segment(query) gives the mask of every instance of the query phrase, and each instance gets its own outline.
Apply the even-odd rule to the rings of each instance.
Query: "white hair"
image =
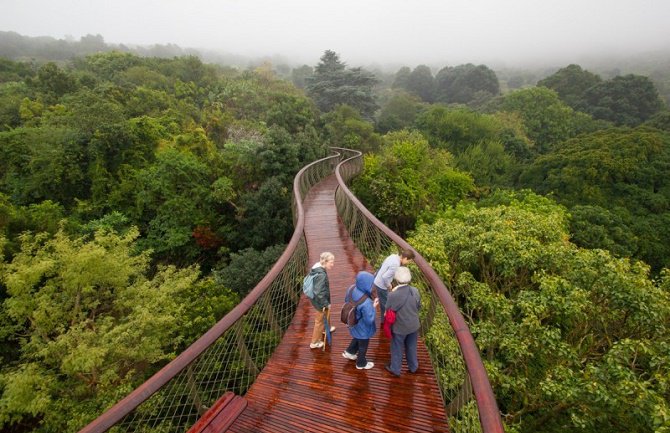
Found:
[[[404,266],[399,266],[401,267],[398,267],[395,273],[394,278],[398,283],[402,284],[406,284],[410,282],[411,280],[411,274],[409,268],[408,268]]]
[[[322,252],[320,256],[320,263],[322,266],[326,264],[326,263],[330,261],[334,261],[334,255],[330,252]]]

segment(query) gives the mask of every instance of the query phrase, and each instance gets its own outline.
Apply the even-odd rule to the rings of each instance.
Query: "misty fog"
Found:
[[[283,58],[290,64],[315,64],[326,49],[337,51],[349,65],[406,65],[426,64],[438,67],[469,62],[502,66],[551,64],[586,63],[588,59],[616,56],[625,56],[668,49],[670,38],[670,2],[662,0],[552,0],[539,2],[528,0],[499,1],[491,0],[421,1],[387,0],[356,1],[350,0],[297,0],[280,2],[269,0],[132,0],[101,1],[97,0],[5,0],[0,18],[0,31],[11,31],[28,36],[49,36],[61,39],[77,39],[88,34],[103,36],[106,43],[133,45],[174,44],[183,47],[249,57],[270,56]]]

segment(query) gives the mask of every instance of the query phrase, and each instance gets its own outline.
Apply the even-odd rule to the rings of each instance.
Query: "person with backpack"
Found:
[[[407,267],[401,266],[396,271],[394,277],[398,284],[388,296],[386,308],[395,312],[395,321],[391,327],[392,334],[391,343],[391,362],[385,365],[386,370],[395,376],[400,376],[403,358],[406,357],[407,366],[410,373],[415,373],[418,369],[417,348],[419,329],[420,331],[419,311],[421,307],[421,301],[418,289],[410,285],[411,279],[411,273]]]
[[[374,283],[375,289],[375,296],[379,298],[379,300],[381,323],[383,325],[388,294],[392,287],[393,278],[396,271],[400,266],[406,266],[409,262],[413,260],[415,256],[413,251],[409,250],[401,250],[399,254],[391,254],[385,259],[375,275]]]
[[[314,297],[309,299],[316,311],[314,326],[310,345],[310,349],[321,348],[326,344],[323,340],[324,332],[324,314],[329,324],[330,322],[330,306],[331,304],[329,282],[327,272],[333,268],[335,256],[329,252],[323,252],[320,256],[320,260],[312,266],[310,273],[313,277],[313,291]],[[331,327],[330,332],[334,331],[336,327]]]
[[[350,360],[356,360],[356,369],[370,369],[374,367],[374,363],[367,360],[366,355],[370,338],[375,334],[376,330],[375,318],[376,312],[375,308],[377,301],[372,301],[372,289],[374,277],[370,272],[361,271],[357,274],[355,284],[348,289],[345,298],[345,304],[350,301],[357,303],[355,308],[356,320],[355,325],[349,327],[349,331],[352,338],[351,342],[347,348],[341,355]]]

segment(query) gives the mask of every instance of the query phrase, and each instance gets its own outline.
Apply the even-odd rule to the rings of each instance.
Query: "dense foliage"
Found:
[[[419,98],[402,90],[394,90],[387,94],[385,100],[382,104],[377,118],[377,128],[380,132],[385,133],[394,130],[399,130],[411,127],[414,123],[416,118],[422,109],[423,105]]]
[[[396,72],[393,83],[393,88],[402,89],[426,102],[437,102],[445,104],[462,104],[478,108],[500,93],[500,87],[496,73],[485,65],[466,64],[453,67],[449,66],[442,68],[434,77],[430,68],[425,65],[419,65],[412,70],[405,66],[401,68]]]
[[[544,86],[555,90],[563,101],[573,108],[591,114],[594,118],[605,120],[621,126],[637,126],[649,119],[663,108],[658,90],[648,77],[631,74],[623,76],[617,76],[609,80],[602,80],[601,77],[573,64],[538,82],[538,86]]]
[[[578,109],[581,107],[583,98],[586,91],[593,86],[602,82],[601,77],[596,74],[583,69],[578,65],[572,64],[559,70],[550,76],[538,81],[537,85],[546,87],[556,91],[561,100],[574,109]]]
[[[435,78],[437,93],[437,101],[449,104],[450,103],[468,104],[474,106],[479,106],[493,97],[498,95],[500,91],[498,79],[494,71],[484,65],[465,64],[453,67],[445,67],[438,72]]]
[[[670,135],[654,129],[639,128],[635,129],[610,129],[581,136],[563,143],[551,152],[535,160],[533,164],[526,167],[520,177],[520,183],[544,194],[551,194],[560,202],[569,207],[576,207],[572,220],[575,239],[578,244],[591,248],[606,248],[625,257],[634,256],[643,259],[657,271],[670,265],[669,227],[670,221],[670,186],[668,172],[670,165]]]
[[[466,197],[473,187],[472,179],[465,173],[459,171],[454,167],[452,155],[443,150],[431,149],[427,141],[418,133],[398,132],[387,134],[384,138],[384,144],[379,154],[365,156],[363,174],[357,179],[353,191],[359,198],[374,209],[377,216],[388,222],[390,227],[399,233],[403,233],[414,226],[418,214],[424,210],[440,211]]]
[[[5,359],[0,381],[3,391],[0,400],[0,426],[27,426],[39,420],[38,431],[75,431],[107,406],[141,383],[161,365],[203,333],[236,304],[237,296],[208,278],[200,279],[197,265],[179,269],[174,266],[161,267],[149,278],[149,252],[133,252],[138,230],[132,229],[122,236],[99,229],[92,238],[70,238],[62,229],[52,236],[46,233],[20,236],[21,249],[4,268],[2,282],[7,290],[1,324],[4,332],[18,343],[16,359]]]
[[[630,75],[604,80],[574,64],[541,82],[542,86],[522,88],[485,101],[478,112],[472,95],[462,102],[470,106],[418,104],[397,89],[406,89],[413,70],[404,67],[396,73],[393,92],[382,105],[377,128],[387,134],[379,153],[365,157],[365,173],[354,181],[354,190],[372,212],[391,227],[409,234],[409,241],[436,269],[455,296],[473,332],[493,384],[507,432],[602,431],[670,432],[670,310],[668,186],[670,176],[668,116],[648,78]],[[451,165],[470,174],[476,183],[453,202],[446,191],[417,206],[413,201],[430,188],[416,180],[422,177],[429,181],[436,174],[432,165],[391,140],[395,137],[412,137],[412,147],[436,160],[436,150],[454,154]],[[426,336],[437,350],[451,350],[441,343],[449,334],[438,326]],[[419,161],[424,169],[407,170],[401,161]]]
[[[100,37],[90,36],[73,45],[64,44],[55,61],[72,58],[72,48],[92,54],[63,63],[0,61],[0,431],[74,431],[158,370],[245,296],[279,257],[291,232],[291,178],[306,163],[326,153],[325,144],[363,150],[365,169],[352,188],[375,215],[404,236],[428,259],[456,296],[484,357],[508,432],[549,431],[670,431],[670,280],[667,269],[670,259],[670,117],[655,86],[663,76],[622,75],[606,79],[572,64],[534,85],[532,74],[519,74],[501,85],[495,72],[484,65],[445,66],[434,75],[429,66],[404,67],[387,77],[345,65],[334,51],[326,51],[315,67],[281,68],[266,64],[245,72],[206,64],[196,57],[147,58],[108,49]],[[21,51],[22,39],[0,33],[13,41],[12,57]],[[43,40],[44,50],[38,54],[53,49],[53,40]],[[276,79],[278,70],[293,83]]]
[[[420,226],[409,240],[429,260],[456,297],[480,348],[508,431],[517,432],[609,431],[662,432],[670,428],[670,281],[665,274],[658,282],[649,278],[648,268],[640,262],[613,258],[607,251],[582,249],[568,241],[568,219],[566,211],[545,198],[526,193],[493,196],[479,207],[462,204],[444,213],[433,223]]]
[[[435,90],[436,92],[435,81],[431,69],[425,65],[419,65],[410,72],[409,68],[405,67],[401,68],[396,74],[393,84],[393,88],[402,89],[426,102],[433,102],[435,99]]]
[[[587,114],[574,110],[563,102],[554,91],[543,87],[517,90],[506,95],[500,103],[500,110],[518,114],[523,121],[525,132],[534,143],[536,153],[544,153],[558,143],[584,132],[595,130],[603,126],[595,121]]]
[[[314,100],[319,109],[325,112],[332,111],[337,105],[348,105],[358,110],[363,117],[371,119],[375,111],[378,107],[372,92],[374,85],[379,81],[373,74],[361,68],[347,68],[345,63],[340,60],[337,53],[327,50],[321,58],[319,64],[315,67],[314,74],[306,79],[306,89],[308,93]]]
[[[0,431],[75,431],[133,389],[205,332],[260,280],[277,258],[292,232],[291,185],[294,174],[306,163],[326,153],[316,126],[318,113],[310,99],[292,85],[277,79],[263,67],[255,72],[235,72],[202,63],[197,57],[145,58],[112,51],[75,59],[64,66],[52,62],[35,67],[3,60],[0,87],[0,345]]]

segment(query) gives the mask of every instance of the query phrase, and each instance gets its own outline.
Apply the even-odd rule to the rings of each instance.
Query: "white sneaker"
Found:
[[[345,350],[342,354],[342,356],[350,360],[356,360],[357,358],[357,354],[351,354],[349,353]]]
[[[357,369],[363,369],[367,370],[372,368],[374,367],[374,363],[369,361],[366,365],[362,367],[356,366]]]
[[[330,329],[330,331],[331,333],[335,331],[336,329],[336,327],[335,326],[331,326]]]
[[[324,344],[324,342],[323,341],[319,341],[315,343],[310,343],[310,347],[311,349],[322,348]]]

